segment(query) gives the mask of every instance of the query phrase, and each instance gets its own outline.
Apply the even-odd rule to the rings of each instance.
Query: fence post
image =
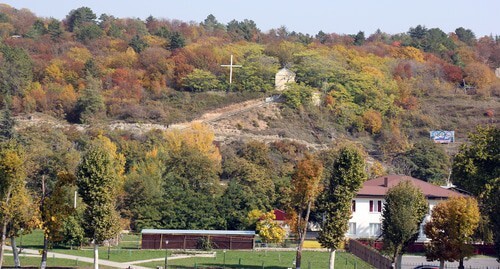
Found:
[[[264,269],[264,261],[262,261],[262,269]]]
[[[241,258],[239,258],[239,266],[241,266]]]

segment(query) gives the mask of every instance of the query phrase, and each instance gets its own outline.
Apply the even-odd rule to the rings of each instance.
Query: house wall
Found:
[[[378,237],[376,234],[373,234],[373,230],[370,230],[370,223],[376,224],[374,223],[380,224],[381,229],[382,217],[382,212],[370,212],[370,200],[374,201],[374,204],[378,202],[375,202],[380,200],[383,208],[384,203],[384,199],[376,198],[356,198],[356,210],[352,214],[352,218],[348,221],[351,223],[356,223],[356,234],[347,233],[345,237],[352,238],[372,238],[374,239]],[[422,242],[427,240],[427,239],[423,231],[423,225],[430,220],[430,215],[432,208],[444,200],[427,200],[429,204],[429,210],[420,226],[420,230],[419,237],[417,241]]]
[[[351,223],[356,223],[356,234],[351,234],[348,232],[347,236],[350,238],[375,238],[378,236],[370,234],[370,223],[376,223],[381,224],[382,220],[381,216],[381,212],[370,212],[370,200],[377,201],[382,201],[382,207],[385,200],[374,198],[356,198],[356,209],[353,213],[351,219],[348,221]]]

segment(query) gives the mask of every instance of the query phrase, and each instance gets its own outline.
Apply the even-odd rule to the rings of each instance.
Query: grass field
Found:
[[[193,268],[214,267],[241,268],[250,268],[284,269],[294,267],[295,251],[227,251],[225,254],[221,251],[217,251],[216,258],[194,258],[173,260],[169,260],[169,268]],[[329,252],[308,251],[304,251],[302,259],[302,268],[312,269],[319,268],[328,268]],[[339,252],[336,256],[336,264],[335,268],[340,269],[356,269],[372,268],[371,266],[363,262],[349,253]],[[158,266],[164,266],[164,261],[159,261],[140,264],[138,265],[154,268]]]
[[[55,259],[48,256],[47,262],[47,266],[52,267],[68,267],[89,268],[93,268],[93,264],[74,260],[60,259]],[[41,257],[31,257],[20,255],[21,265],[24,267],[40,267]],[[12,266],[14,265],[12,256],[6,256],[4,259],[3,266]],[[103,269],[111,268],[113,267],[102,266],[98,266]]]
[[[228,268],[247,268],[252,269],[257,268],[280,269],[292,268],[295,257],[295,251],[276,251],[271,248],[269,250],[239,251],[216,251],[216,258],[202,258],[198,257],[169,260],[169,268],[198,268],[221,267],[225,265]],[[117,246],[109,248],[109,260],[117,262],[125,262],[138,261],[152,259],[163,259],[159,261],[143,263],[138,265],[151,268],[155,268],[159,266],[164,266],[165,250],[140,250],[140,236],[135,234],[123,234],[121,243]],[[318,251],[303,251],[302,268],[312,269],[317,268],[328,268],[329,253]],[[345,269],[355,269],[373,268],[351,254],[343,252],[338,252],[336,256],[336,268]],[[38,230],[30,234],[17,239],[18,246],[25,248],[36,249],[42,249],[43,245],[43,236],[42,231]],[[58,248],[56,247],[48,251],[84,257],[93,257],[93,252],[91,247],[86,247],[79,249]],[[91,265],[73,260],[55,259],[49,256],[48,263],[49,266],[64,266],[84,268]],[[40,257],[21,257],[22,266],[38,266],[40,262]],[[99,259],[108,260],[108,247],[100,247],[99,252]],[[319,244],[314,241],[308,241],[304,247],[311,248],[318,248]],[[12,265],[13,260],[11,256],[6,256],[4,265]],[[172,251],[168,250],[168,254],[171,258],[181,251]]]

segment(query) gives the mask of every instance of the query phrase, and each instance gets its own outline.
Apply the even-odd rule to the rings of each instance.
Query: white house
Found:
[[[430,217],[430,213],[433,207],[440,202],[451,197],[464,196],[464,194],[441,187],[432,184],[412,177],[400,175],[388,175],[366,181],[363,186],[357,194],[356,198],[352,202],[352,216],[349,222],[349,229],[347,237],[354,238],[377,238],[381,234],[382,210],[384,202],[384,198],[388,190],[402,181],[408,180],[422,191],[427,199],[429,206],[429,212],[425,218],[424,223],[428,221]],[[421,225],[421,231],[418,241],[425,241],[426,237],[422,230],[423,225]]]

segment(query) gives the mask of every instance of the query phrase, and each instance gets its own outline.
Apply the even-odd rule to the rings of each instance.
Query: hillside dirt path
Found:
[[[312,143],[304,140],[280,137],[278,134],[264,135],[255,133],[268,128],[267,122],[261,119],[267,117],[276,118],[280,118],[280,113],[278,103],[271,101],[267,101],[263,98],[259,98],[233,104],[225,107],[212,110],[191,121],[172,124],[168,125],[151,123],[136,123],[114,122],[110,123],[108,127],[113,130],[123,130],[140,134],[156,129],[161,130],[181,130],[189,128],[194,123],[202,123],[211,127],[214,132],[216,141],[227,142],[241,139],[246,140],[256,140],[266,142],[271,142],[283,140],[291,140],[305,145],[310,148],[321,149],[326,147],[325,145]],[[75,124],[63,123],[55,119],[42,115],[33,114],[22,117],[15,117],[19,128],[26,128],[30,126],[50,125],[59,128],[73,127],[83,132],[88,126],[80,124]]]

